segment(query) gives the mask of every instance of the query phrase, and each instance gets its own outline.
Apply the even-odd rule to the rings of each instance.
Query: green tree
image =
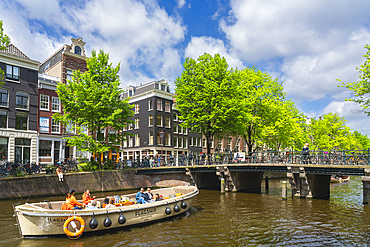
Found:
[[[266,144],[269,148],[278,149],[293,146],[306,140],[305,134],[301,125],[304,121],[303,116],[296,108],[293,102],[285,100],[285,95],[283,91],[283,87],[276,79],[272,79],[270,75],[259,70],[255,67],[251,68],[246,68],[243,70],[235,72],[239,86],[239,92],[242,96],[242,101],[239,103],[244,107],[240,113],[241,117],[238,122],[239,126],[239,134],[245,139],[249,155],[260,148],[264,148]]]
[[[324,115],[318,119],[312,118],[310,126],[310,132],[312,139],[314,149],[325,150],[331,150],[335,148],[344,149],[349,149],[353,146],[350,129],[345,123],[347,121],[336,113],[329,113]]]
[[[77,146],[79,150],[95,153],[101,153],[113,149],[121,144],[128,134],[122,131],[127,124],[134,122],[129,118],[133,116],[132,106],[128,103],[128,99],[121,100],[120,96],[123,91],[120,87],[120,83],[118,74],[120,65],[113,67],[109,60],[109,55],[104,53],[102,50],[97,54],[93,49],[91,58],[87,58],[87,67],[88,71],[82,73],[78,70],[73,72],[73,79],[66,84],[59,84],[57,88],[57,92],[63,105],[64,110],[64,114],[54,114],[53,118],[60,121],[64,124],[71,122],[76,123],[78,135],[66,138],[70,145]],[[103,139],[103,132],[108,132],[107,129],[110,130],[108,142],[108,138]],[[87,128],[90,134],[86,134],[81,131],[82,126]]]
[[[342,83],[342,87],[344,87],[354,92],[354,97],[346,100],[355,102],[359,104],[363,108],[365,113],[369,116],[370,114],[370,45],[364,45],[367,50],[366,54],[364,56],[366,59],[364,63],[355,69],[358,71],[359,75],[359,80],[356,82],[346,83]],[[340,81],[339,78],[338,81]]]
[[[207,141],[207,153],[210,154],[210,143],[213,138],[220,137],[235,133],[238,127],[238,119],[240,116],[241,107],[237,84],[225,58],[216,53],[213,57],[209,54],[205,53],[196,59],[190,58],[186,58],[184,65],[184,69],[180,77],[175,80],[176,90],[176,106],[181,114],[180,119],[184,120],[183,127],[190,128],[194,131],[203,134]]]
[[[10,42],[10,40],[9,36],[4,33],[3,26],[3,22],[4,21],[0,20],[0,50],[6,50],[6,49]],[[0,85],[3,85],[4,83],[4,72],[1,68],[0,70]]]

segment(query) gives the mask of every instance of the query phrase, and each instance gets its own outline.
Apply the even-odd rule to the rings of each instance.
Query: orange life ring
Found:
[[[63,229],[66,235],[73,237],[74,237],[78,236],[82,234],[85,228],[85,223],[83,219],[81,217],[77,216],[73,216],[73,217],[68,218],[65,222],[63,226]],[[81,226],[79,230],[73,233],[74,232],[69,231],[68,227],[69,223],[73,220],[76,220],[80,222]]]

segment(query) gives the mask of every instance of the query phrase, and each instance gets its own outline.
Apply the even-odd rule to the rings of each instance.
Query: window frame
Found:
[[[29,93],[20,91],[17,91],[16,94],[16,107],[17,109],[21,109],[28,110],[29,108]],[[23,105],[23,103],[23,102],[26,97],[27,95],[27,105]],[[22,104],[19,104],[17,103],[19,98],[21,99],[22,103]],[[26,107],[21,107],[24,106]],[[24,95],[21,95],[22,94]]]
[[[61,105],[59,97],[56,97],[52,96],[51,107],[52,112],[61,112]],[[55,106],[57,105],[58,106],[58,110],[55,110],[54,107]],[[58,103],[54,102],[54,99],[57,99]]]
[[[56,120],[52,118],[51,125],[51,133],[56,133],[60,134],[60,121]],[[57,128],[57,129],[59,130],[55,131],[53,130]]]
[[[8,112],[6,111],[1,110],[0,113],[0,128],[7,128],[8,124]],[[5,127],[2,126],[3,116],[5,116]],[[4,113],[6,114],[1,114]]]
[[[50,97],[49,95],[40,94],[40,110],[49,111],[49,107]],[[45,99],[43,100],[47,99],[47,102],[42,100],[44,99],[43,98]],[[42,107],[44,103],[45,106],[46,104],[46,107]]]
[[[6,64],[6,70],[5,68],[6,72],[5,75],[6,79],[15,81],[19,82],[20,80],[20,67],[8,64]],[[18,72],[16,76],[14,72],[14,68],[17,68],[17,72]],[[9,68],[11,68],[11,73],[9,73]]]
[[[9,90],[4,88],[0,88],[0,106],[7,107],[9,106]],[[6,91],[6,102],[4,102],[2,101],[3,97],[4,94],[5,96],[5,92],[1,92],[3,91]],[[7,104],[2,104],[5,103]]]
[[[165,101],[165,112],[169,112],[170,114],[171,111],[170,106],[170,102],[169,101]]]
[[[157,99],[157,111],[163,111],[163,102],[162,104],[163,100],[161,99]]]
[[[28,130],[28,120],[29,114],[21,112],[16,112],[16,120],[15,129],[18,130]],[[18,123],[17,123],[19,119],[21,120],[20,127],[21,128],[17,128]],[[26,129],[23,128],[23,126],[24,122],[22,121],[23,119],[26,123]],[[23,117],[21,116],[22,114],[23,116]],[[24,117],[25,116],[27,117]]]
[[[156,126],[161,127],[163,127],[163,119],[162,115],[157,115],[156,124]],[[158,125],[158,122],[160,116],[160,125]]]

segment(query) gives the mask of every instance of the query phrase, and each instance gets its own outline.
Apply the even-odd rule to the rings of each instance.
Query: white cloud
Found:
[[[221,54],[220,55],[225,57],[230,67],[242,69],[244,66],[243,67],[243,62],[234,54],[230,54],[225,46],[224,42],[222,40],[213,38],[211,37],[192,37],[190,42],[189,42],[187,47],[185,50],[185,57],[191,57],[195,59],[206,52],[207,53],[211,54],[212,56],[217,53]]]
[[[322,114],[328,113],[330,112],[334,112],[338,113],[339,116],[342,117],[347,120],[346,125],[350,127],[352,130],[356,130],[363,134],[367,134],[369,138],[370,136],[370,130],[369,125],[370,117],[363,113],[362,109],[357,103],[351,102],[345,101],[347,102],[341,101],[342,102],[336,101],[332,101],[330,104],[323,109]]]
[[[4,22],[5,31],[11,36],[12,42],[31,58],[42,61],[48,57],[65,44],[70,44],[70,37],[82,37],[86,43],[86,47],[89,55],[91,49],[97,50],[102,49],[110,54],[110,58],[114,65],[121,61],[121,78],[123,86],[127,83],[138,84],[157,79],[168,78],[172,79],[182,71],[180,54],[174,47],[183,41],[186,29],[177,18],[168,15],[156,2],[150,1],[141,2],[132,0],[124,1],[114,0],[102,1],[94,0],[78,4],[71,2],[41,1],[37,4],[23,0],[16,3],[0,3],[0,15]],[[44,30],[44,27],[48,28],[52,30]],[[65,35],[57,35],[62,33]]]
[[[181,9],[186,3],[186,1],[184,0],[176,0],[177,4],[178,4],[178,8]]]

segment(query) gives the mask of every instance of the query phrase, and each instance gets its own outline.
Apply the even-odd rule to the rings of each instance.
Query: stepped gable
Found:
[[[11,44],[7,46],[6,50],[0,50],[0,52],[5,53],[27,59],[31,59],[28,57],[20,50],[15,46],[12,44]]]

